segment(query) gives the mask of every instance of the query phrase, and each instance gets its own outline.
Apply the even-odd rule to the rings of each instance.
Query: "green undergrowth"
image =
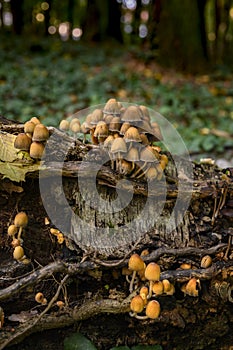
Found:
[[[156,65],[154,61],[145,63],[135,52],[135,48],[131,50],[125,47],[103,46],[85,46],[79,42],[71,43],[48,39],[44,41],[36,42],[31,39],[14,41],[10,38],[5,37],[1,39],[0,62],[0,114],[8,118],[24,122],[33,116],[39,116],[46,125],[58,126],[60,120],[80,110],[97,104],[104,103],[110,98],[114,97],[123,102],[142,104],[159,112],[170,121],[180,134],[190,152],[223,152],[226,147],[233,147],[233,97],[232,72],[224,67],[217,67],[214,72],[195,77],[183,76],[173,71],[168,72]]]

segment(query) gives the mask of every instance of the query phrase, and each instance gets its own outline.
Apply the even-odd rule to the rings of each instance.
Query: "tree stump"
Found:
[[[189,163],[181,157],[177,160],[181,168],[178,174],[173,159],[169,157],[169,164],[161,181],[148,182],[124,177],[112,169],[101,148],[87,144],[68,136],[54,128],[49,128],[51,136],[47,142],[45,159],[40,162],[32,160],[21,154],[19,159],[10,159],[6,148],[13,142],[14,135],[23,131],[23,125],[0,119],[0,141],[5,150],[0,162],[0,210],[1,223],[0,250],[0,305],[5,317],[0,332],[0,349],[14,345],[14,349],[20,349],[23,345],[40,340],[54,336],[53,330],[62,329],[57,338],[56,349],[62,349],[64,337],[78,330],[93,341],[98,349],[109,349],[116,345],[159,344],[164,349],[186,349],[223,348],[232,345],[233,301],[233,254],[232,245],[233,223],[233,169],[221,169],[211,163]],[[164,294],[153,297],[162,305],[159,318],[139,320],[129,314],[131,300],[147,282],[138,279],[132,294],[123,271],[128,265],[129,258],[134,253],[141,254],[145,263],[156,262],[161,268],[161,280],[168,280],[176,287],[173,295]],[[8,226],[13,223],[15,215],[22,211],[26,212],[29,220],[22,234],[24,252],[28,263],[23,263],[13,259],[12,239],[7,233]],[[190,296],[182,287],[193,277],[196,281],[197,296]],[[35,302],[35,294],[42,292],[48,303],[43,305]],[[182,170],[191,166],[193,178],[186,178]],[[201,258],[210,257],[210,263],[206,265]],[[182,192],[178,187],[183,179]]]

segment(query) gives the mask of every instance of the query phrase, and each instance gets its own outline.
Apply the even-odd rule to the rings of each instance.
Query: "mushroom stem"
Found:
[[[132,278],[130,282],[129,290],[131,294],[133,290],[133,286],[136,275],[136,271],[133,271]]]
[[[149,167],[144,170],[146,171],[143,171],[139,176],[138,174],[137,179],[139,179],[144,176],[145,176],[145,175],[149,169]],[[139,169],[142,170],[142,168]]]
[[[147,164],[145,161],[144,164],[140,167],[139,165],[139,169],[133,174],[132,178],[138,177],[137,176],[141,171],[143,171]],[[143,174],[144,176],[144,171]]]
[[[153,287],[153,283],[154,285],[153,281],[149,281],[149,292],[147,298],[150,299],[152,295]]]
[[[24,227],[20,226],[18,233],[17,239],[20,240],[23,228]]]

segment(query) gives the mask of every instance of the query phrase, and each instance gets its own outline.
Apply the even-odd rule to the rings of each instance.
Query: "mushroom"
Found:
[[[121,171],[121,166],[120,168],[121,160],[122,158],[123,160],[123,156],[127,151],[127,147],[125,142],[123,138],[115,138],[112,143],[110,151],[111,159],[115,158],[116,160],[116,170]]]
[[[197,288],[197,287],[199,284],[200,283],[199,280],[194,277],[192,278],[184,285],[183,285],[181,290],[186,294],[188,294],[190,296],[197,297],[199,293],[198,289]]]
[[[150,133],[148,134],[148,138],[151,143],[161,141],[163,140],[163,137],[159,126],[158,123],[154,122],[152,122],[151,125],[152,129],[152,133]]]
[[[146,172],[144,175],[145,175],[145,177],[149,182],[152,181],[157,178],[158,174],[158,172],[155,166],[151,166]]]
[[[35,125],[36,124],[31,121],[26,121],[28,122],[25,122],[24,127],[24,131],[25,133],[28,137],[32,138],[33,133],[34,131]]]
[[[27,226],[28,222],[28,217],[26,213],[24,212],[20,212],[15,216],[14,220],[14,224],[18,229],[19,227],[19,231],[18,234],[17,239],[20,239],[22,232],[23,228],[25,228]]]
[[[30,148],[31,143],[32,141],[30,137],[29,137],[24,133],[19,133],[16,137],[14,143],[14,147],[17,149],[28,152]]]
[[[69,128],[70,130],[74,135],[76,138],[76,135],[80,132],[81,128],[81,126],[80,121],[76,118],[75,118],[76,120],[71,123],[70,124]]]
[[[172,283],[171,284],[169,280],[165,279],[162,281],[163,285],[164,293],[167,295],[173,295],[175,292],[175,288],[173,284]]]
[[[120,135],[124,135],[125,133],[130,127],[131,126],[130,123],[126,122],[124,122],[121,126],[120,131]]]
[[[148,301],[147,297],[149,293],[148,287],[145,286],[141,287],[141,288],[139,292],[139,296],[140,295],[144,302],[144,305],[146,305]]]
[[[187,270],[187,269],[191,269],[192,267],[193,266],[189,263],[183,263],[180,265],[180,269]]]
[[[35,297],[35,301],[40,304],[45,305],[47,304],[47,299],[45,298],[43,293],[41,292],[37,292],[39,293],[36,293]]]
[[[152,300],[150,301],[149,301],[146,307],[146,316],[151,319],[155,319],[159,317],[160,313],[160,305],[158,301],[156,300]]]
[[[22,241],[16,238],[14,238],[11,243],[11,246],[14,248],[21,245],[22,242],[20,242]]]
[[[118,116],[116,116],[112,118],[109,124],[109,131],[113,133],[118,133],[118,135],[121,128],[121,118]]]
[[[126,143],[130,143],[129,148],[130,149],[133,145],[133,143],[141,143],[141,140],[139,132],[137,128],[132,126],[128,128],[124,135],[124,139]]]
[[[138,148],[134,147],[131,147],[126,155],[125,154],[125,159],[128,161],[132,162],[132,171],[134,170],[135,166],[135,162],[138,162],[140,160]]]
[[[153,262],[150,262],[147,266],[145,270],[145,276],[148,281],[149,279],[149,293],[148,298],[150,298],[152,294],[153,284],[154,282],[159,281],[160,277],[160,267],[157,263]]]
[[[36,125],[39,124],[41,124],[40,120],[36,117],[33,117],[29,120],[32,122]]]
[[[146,106],[142,105],[139,106],[139,107],[141,111],[143,116],[142,115],[143,120],[147,120],[148,122],[150,121],[150,117],[148,108]]]
[[[7,232],[10,237],[11,235],[13,239],[15,239],[15,235],[16,235],[18,231],[18,227],[15,225],[13,224],[9,226]]]
[[[68,120],[65,119],[61,120],[61,121],[59,125],[59,129],[62,131],[64,131],[64,132],[69,130],[70,122]]]
[[[129,313],[131,317],[136,317],[137,319],[137,314],[142,312],[144,308],[144,302],[141,296],[139,295],[137,295],[133,297],[131,301],[130,306],[131,312]]]
[[[14,259],[19,261],[23,259],[25,257],[24,250],[21,246],[17,246],[16,248],[15,246],[13,253],[13,257]]]
[[[29,153],[31,158],[36,159],[40,159],[38,160],[42,159],[44,153],[45,147],[43,143],[39,142],[32,142],[30,147],[30,151]]]
[[[163,294],[164,288],[162,281],[157,281],[153,283],[152,291],[156,296],[159,295]]]
[[[133,271],[132,277],[130,282],[129,291],[132,292],[133,290],[133,286],[137,271],[143,270],[144,268],[144,262],[142,258],[137,254],[136,253],[132,255],[131,256],[128,263],[128,268]]]
[[[99,142],[99,143],[103,143],[108,136],[108,126],[105,121],[100,121],[96,126],[94,134],[94,137],[97,137]]]
[[[35,127],[32,138],[32,141],[40,142],[44,142],[48,140],[49,136],[49,132],[47,128],[47,127],[42,124],[37,124]]]
[[[212,260],[211,256],[207,255],[206,255],[202,257],[201,262],[201,268],[207,268],[211,266],[212,264]]]
[[[140,161],[144,162],[143,163],[141,167],[134,173],[133,177],[137,177],[140,178],[145,175],[148,170],[151,166],[159,163],[158,159],[156,157],[152,148],[153,147],[148,146],[147,147],[143,147],[140,152]],[[140,171],[142,173],[139,175]]]
[[[127,161],[124,159],[122,159],[121,162],[121,167],[120,172],[121,174],[126,176],[130,176],[130,175],[132,172],[133,171],[132,162]]]
[[[91,113],[91,117],[90,124],[94,126],[96,126],[97,125],[99,121],[103,120],[103,113],[101,109],[96,109]]]
[[[109,99],[105,105],[103,111],[104,115],[105,114],[120,115],[120,106],[116,99],[112,98],[113,99]]]
[[[132,106],[127,107],[123,113],[121,117],[121,120],[124,122],[128,122],[132,124],[133,125],[137,125],[141,123],[143,116],[143,114],[141,110],[138,106],[130,105]]]

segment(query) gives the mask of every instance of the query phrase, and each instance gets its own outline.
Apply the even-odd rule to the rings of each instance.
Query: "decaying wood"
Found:
[[[181,331],[185,328],[190,330],[196,327],[199,336],[208,338],[206,345],[214,342],[215,336],[210,340],[208,330],[199,328],[199,306],[216,330],[216,339],[222,333],[227,334],[232,326],[233,292],[233,254],[231,238],[233,224],[232,219],[233,182],[232,169],[226,177],[225,171],[211,164],[193,164],[194,179],[185,179],[183,189],[184,199],[186,188],[188,197],[191,190],[191,200],[180,225],[170,232],[164,223],[173,210],[179,190],[179,180],[172,166],[165,171],[165,181],[148,189],[146,182],[123,177],[111,169],[108,162],[102,164],[103,150],[98,147],[85,144],[68,136],[56,129],[50,128],[51,135],[57,136],[48,140],[47,149],[48,155],[39,172],[28,173],[24,182],[16,184],[8,179],[0,178],[0,234],[0,304],[5,313],[5,323],[0,332],[0,349],[22,342],[30,334],[48,329],[67,327],[88,319],[95,325],[94,317],[103,317],[112,314],[119,314],[123,323],[137,328],[139,321],[127,315],[132,297],[129,293],[128,284],[122,274],[122,268],[127,266],[130,254],[147,250],[147,254],[143,258],[146,264],[154,260],[162,267],[161,279],[169,279],[175,286],[175,295],[167,297],[163,296],[159,299],[162,306],[161,314],[158,319],[141,321],[144,335],[153,340],[156,336],[151,333],[150,326],[157,327],[156,339],[164,343],[168,333],[178,343],[183,336],[173,334],[173,326]],[[87,184],[91,183],[90,164],[93,172],[97,171],[96,186],[106,202],[116,198],[116,190],[133,193],[133,204],[129,210],[125,209],[118,213],[103,214],[96,211],[94,219],[95,227],[121,228],[129,216],[137,217],[149,196],[151,201],[144,220],[148,223],[158,200],[166,189],[166,201],[159,220],[149,230],[138,235],[119,230],[117,238],[118,244],[112,247],[109,235],[97,236],[95,232],[87,232],[85,220],[77,224],[75,217],[85,217],[87,222],[93,220],[93,211],[85,205],[82,195],[90,196],[89,192],[81,192],[78,179],[85,179]],[[29,217],[29,223],[23,234],[23,244],[26,255],[32,262],[26,265],[13,260],[12,255],[11,239],[7,235],[7,226],[12,223],[15,214],[20,211],[26,211]],[[200,279],[200,289],[198,298],[183,295],[180,287],[192,277]],[[0,130],[5,133],[17,133],[22,131],[23,125],[0,120]],[[37,314],[30,313],[35,307],[34,295],[38,291],[44,291],[48,300],[48,306],[36,306]],[[47,184],[47,191],[44,195],[50,210],[56,213],[56,219],[51,221],[41,197],[39,180]],[[62,227],[65,240],[63,244],[59,244],[55,236],[50,233],[50,227]],[[200,268],[201,257],[211,255],[213,263],[209,268]],[[73,212],[64,211],[65,203],[60,194],[59,177],[61,177],[65,199]],[[68,296],[68,302],[63,310],[58,310],[55,301],[61,299],[65,301]],[[143,342],[143,334],[137,334],[130,344]],[[183,263],[189,263],[191,268],[184,270],[178,267]],[[109,338],[108,348],[115,345]],[[198,344],[186,348],[199,349]],[[140,228],[144,230],[143,223],[139,222]],[[166,325],[166,332],[160,328]],[[164,349],[173,348],[167,344]],[[139,281],[137,288],[144,283]]]

